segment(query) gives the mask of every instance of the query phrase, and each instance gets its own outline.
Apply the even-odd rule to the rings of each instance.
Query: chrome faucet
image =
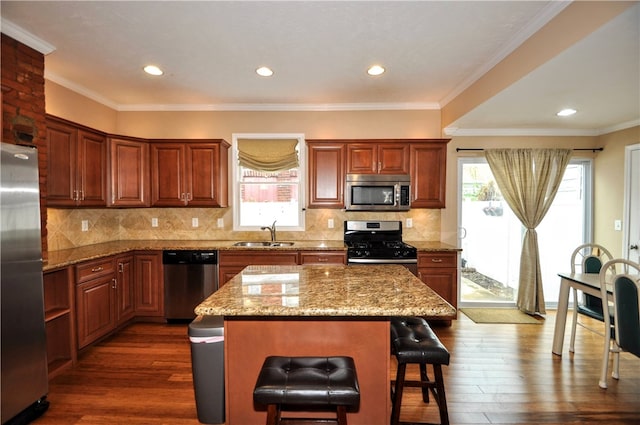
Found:
[[[276,240],[276,227],[275,225],[277,220],[274,220],[274,221],[271,226],[265,226],[261,227],[261,230],[270,230],[271,242],[275,242]]]

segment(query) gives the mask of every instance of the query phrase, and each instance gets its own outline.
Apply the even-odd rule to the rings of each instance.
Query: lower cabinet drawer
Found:
[[[302,251],[300,254],[300,264],[346,264],[346,254],[341,252],[331,253],[326,252]]]
[[[103,259],[82,263],[76,266],[76,283],[82,283],[103,276],[113,276],[115,272],[115,264],[112,256],[107,259]]]
[[[418,267],[430,267],[428,268],[437,267],[457,267],[457,252],[440,252],[426,253],[420,252],[418,256]]]

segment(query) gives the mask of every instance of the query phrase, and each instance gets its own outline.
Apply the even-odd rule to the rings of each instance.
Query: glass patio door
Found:
[[[488,164],[484,158],[461,158],[459,162],[461,248],[461,263],[460,306],[514,306],[517,298],[520,256],[524,234],[524,228],[503,199],[498,189]],[[574,248],[590,238],[591,164],[590,160],[572,160],[568,166],[553,204],[537,230],[546,306],[553,308],[557,303],[559,284],[558,271],[569,271],[570,255]]]

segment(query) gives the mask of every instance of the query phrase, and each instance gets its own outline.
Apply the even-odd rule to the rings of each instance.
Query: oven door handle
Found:
[[[417,259],[381,259],[359,258],[354,259],[348,259],[348,264],[417,264]]]

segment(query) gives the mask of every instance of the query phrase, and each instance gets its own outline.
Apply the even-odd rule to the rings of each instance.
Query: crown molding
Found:
[[[3,18],[0,18],[0,22],[1,32],[12,38],[45,55],[49,54],[56,50],[55,46],[52,45],[32,34],[26,31],[17,25]]]
[[[119,105],[93,91],[89,90],[82,86],[77,84],[54,73],[48,72],[45,68],[44,76],[45,80],[49,80],[55,83],[101,104],[115,110],[118,110]]]
[[[356,111],[379,110],[440,110],[440,103],[346,103],[324,104],[211,104],[148,104],[118,105],[117,111]]]
[[[596,136],[600,134],[598,130],[586,129],[566,129],[544,128],[467,128],[463,129],[452,127],[448,127],[443,129],[444,134],[448,136]]]

